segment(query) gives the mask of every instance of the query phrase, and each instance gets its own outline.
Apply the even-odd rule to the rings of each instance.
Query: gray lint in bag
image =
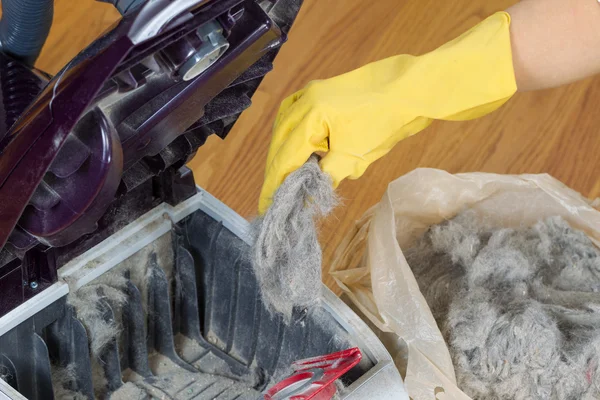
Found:
[[[473,212],[466,211],[449,221],[431,227],[405,254],[450,350],[455,368],[459,387],[474,399],[600,399],[600,263],[600,252],[583,232],[574,230],[562,218],[552,217],[531,227],[518,229],[497,229],[485,226]]]
[[[262,296],[270,311],[281,314],[287,322],[291,320],[294,309],[301,310],[308,309],[318,303],[321,296],[321,271],[322,255],[314,219],[328,215],[338,203],[330,176],[320,170],[317,157],[312,157],[307,163],[287,177],[274,196],[272,205],[263,216],[254,221],[252,227],[255,242],[252,251],[253,264],[260,287]]]

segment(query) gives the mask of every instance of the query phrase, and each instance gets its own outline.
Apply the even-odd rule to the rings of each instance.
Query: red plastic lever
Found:
[[[291,366],[295,372],[289,377],[271,387],[264,397],[265,400],[330,400],[336,392],[335,381],[360,362],[362,355],[358,347],[349,349],[327,355],[310,358],[294,362]]]

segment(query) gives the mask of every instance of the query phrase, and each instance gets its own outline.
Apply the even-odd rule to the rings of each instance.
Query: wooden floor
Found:
[[[281,100],[313,79],[330,77],[382,58],[403,53],[419,54],[433,49],[463,32],[490,14],[511,5],[514,1],[494,0],[380,0],[368,2],[361,0],[305,0],[305,4],[287,43],[276,61],[275,70],[266,78],[254,97],[254,106],[243,115],[225,142],[214,137],[201,149],[192,164],[198,183],[246,218],[255,216],[273,118]],[[324,225],[322,237],[326,265],[346,231],[367,208],[378,202],[390,181],[418,167],[435,167],[453,172],[480,171],[502,173],[548,173],[589,197],[600,196],[600,79],[591,79],[567,87],[535,93],[519,94],[500,110],[480,120],[462,123],[438,122],[422,133],[401,143],[383,159],[375,163],[360,180],[343,183],[339,191],[345,202]],[[108,5],[87,0],[56,0],[55,25],[37,66],[54,73],[75,54],[119,16]]]

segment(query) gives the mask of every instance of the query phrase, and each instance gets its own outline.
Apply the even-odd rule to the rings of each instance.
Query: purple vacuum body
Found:
[[[57,269],[163,201],[175,206],[196,192],[192,172],[184,166],[212,133],[224,138],[243,110],[251,105],[250,99],[265,74],[271,70],[273,61],[300,6],[302,0],[174,0],[132,1],[111,1],[124,14],[118,24],[83,51],[53,77],[31,67],[31,58],[0,51],[0,87],[2,91],[0,134],[0,300],[0,317],[57,281]]]

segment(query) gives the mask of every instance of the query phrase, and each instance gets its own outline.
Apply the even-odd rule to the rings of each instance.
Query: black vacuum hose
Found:
[[[0,21],[0,44],[2,51],[27,64],[32,65],[38,57],[45,42],[52,24],[53,14],[53,0],[2,0],[2,17]]]

